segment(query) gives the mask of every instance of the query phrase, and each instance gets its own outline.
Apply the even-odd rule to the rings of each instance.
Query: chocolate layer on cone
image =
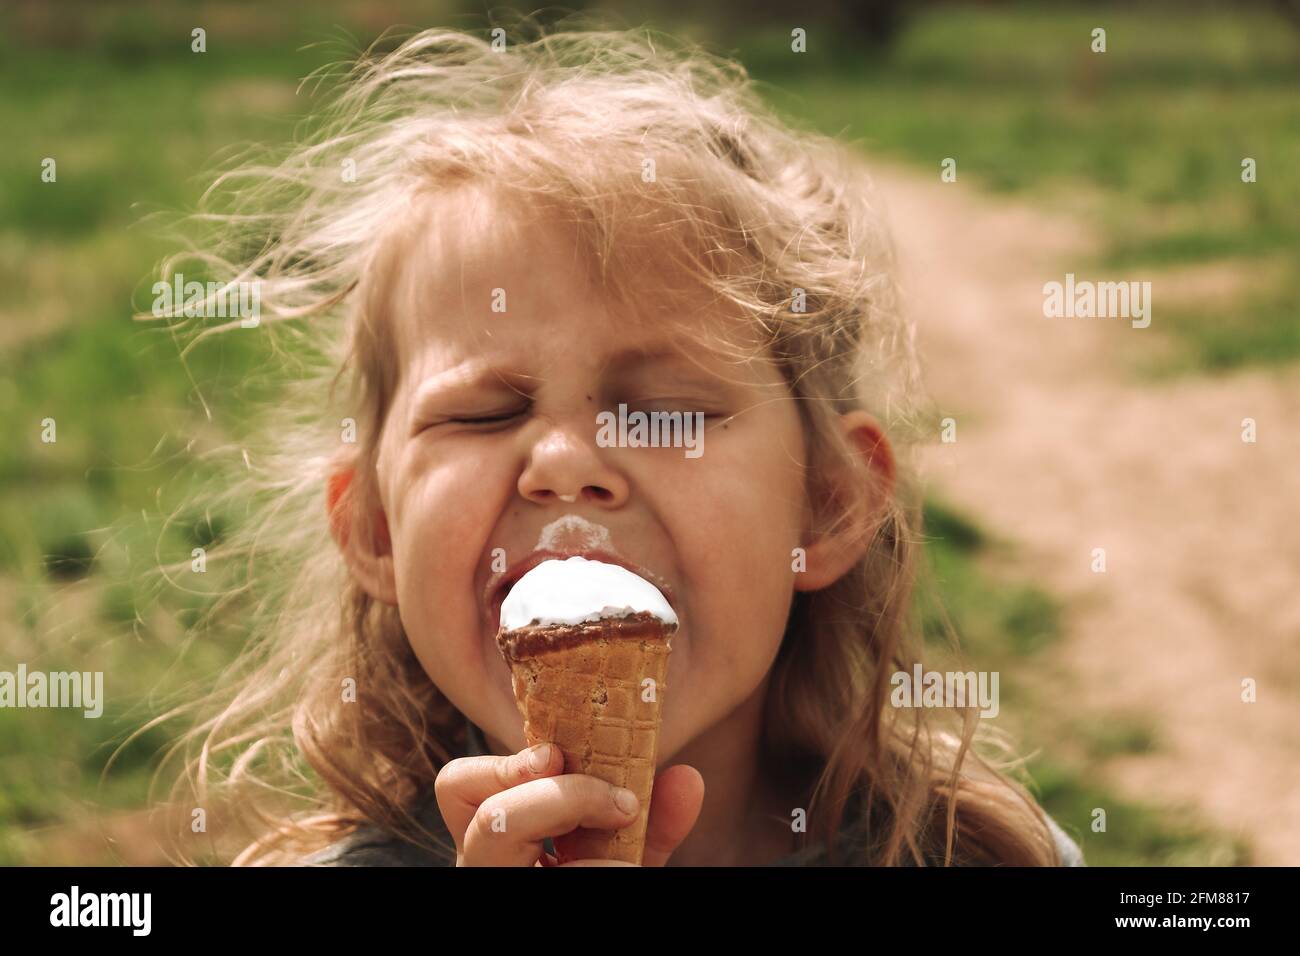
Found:
[[[649,612],[640,612],[621,617],[613,617],[575,624],[532,625],[512,630],[502,630],[498,635],[498,646],[508,661],[525,660],[551,651],[565,649],[586,642],[601,639],[647,639],[658,640],[670,637],[677,629],[677,624],[668,624]]]

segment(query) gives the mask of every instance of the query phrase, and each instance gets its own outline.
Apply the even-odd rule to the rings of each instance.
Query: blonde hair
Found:
[[[385,825],[451,853],[415,816],[442,766],[463,751],[463,717],[428,679],[407,642],[397,610],[372,599],[349,575],[327,527],[324,499],[330,475],[351,464],[356,474],[343,496],[356,534],[374,534],[376,448],[396,382],[387,274],[394,266],[393,224],[410,220],[415,199],[472,183],[521,198],[574,226],[612,300],[629,295],[637,240],[752,320],[788,381],[809,440],[810,495],[822,528],[860,528],[872,536],[864,558],[833,586],[798,594],[771,678],[764,721],[769,755],[816,776],[808,810],[813,832],[836,855],[845,812],[853,808],[866,828],[862,862],[886,865],[974,862],[1047,865],[1060,862],[1041,809],[994,755],[1012,753],[1008,740],[982,726],[973,708],[950,713],[888,706],[890,675],[922,659],[910,602],[922,523],[907,447],[916,439],[918,380],[911,328],[897,302],[891,246],[861,163],[846,145],[811,132],[793,130],[768,113],[742,65],[649,30],[558,29],[501,48],[468,33],[431,29],[357,61],[319,123],[280,157],[242,163],[218,178],[186,228],[212,227],[212,238],[163,263],[164,276],[188,261],[223,283],[260,282],[264,335],[292,363],[290,381],[265,418],[260,447],[241,445],[237,472],[202,490],[204,507],[248,511],[248,519],[207,557],[230,568],[241,558],[248,576],[212,607],[203,627],[238,608],[249,644],[213,693],[190,705],[202,714],[168,754],[186,761],[172,794],[189,785],[201,805],[227,805],[249,815],[251,842],[235,863],[291,863],[367,821]],[[865,513],[867,475],[837,427],[839,414],[863,408],[882,421],[896,449],[899,481],[881,513]],[[196,343],[239,323],[190,327],[178,311],[167,325]],[[346,678],[365,690],[360,705],[339,702]],[[339,421],[355,417],[357,443],[340,445]]]

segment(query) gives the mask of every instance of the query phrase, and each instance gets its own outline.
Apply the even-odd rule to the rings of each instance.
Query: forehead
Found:
[[[412,214],[393,240],[392,321],[403,380],[411,372],[417,379],[426,366],[447,366],[484,353],[536,356],[561,350],[572,360],[600,361],[603,354],[643,347],[648,350],[675,348],[698,359],[719,342],[757,347],[758,335],[714,291],[676,265],[672,249],[654,241],[657,227],[645,219],[630,218],[615,238],[603,244],[574,220],[575,213],[516,193],[468,183],[454,189],[421,197],[412,204]],[[617,271],[617,297],[601,279],[602,263]]]

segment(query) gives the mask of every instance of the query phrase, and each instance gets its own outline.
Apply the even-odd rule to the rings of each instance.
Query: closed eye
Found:
[[[469,426],[472,431],[486,431],[492,426],[497,426],[506,424],[526,413],[527,408],[489,415],[473,416],[459,416],[438,418],[415,427],[414,435],[446,425]]]
[[[446,419],[445,423],[468,425],[489,425],[506,423],[524,414],[527,409],[519,409],[492,415],[456,417]]]
[[[492,416],[468,418],[451,418],[446,421],[462,424],[490,423],[506,421],[523,413],[519,411]]]

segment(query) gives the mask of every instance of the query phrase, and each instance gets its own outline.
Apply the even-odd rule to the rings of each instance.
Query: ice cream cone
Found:
[[[562,749],[566,773],[585,773],[633,791],[641,803],[635,822],[618,830],[579,829],[553,838],[558,862],[593,858],[642,863],[654,776],[671,636],[678,626],[646,612],[573,624],[530,625],[510,631],[503,628],[497,640],[512,670],[513,687],[529,746],[548,741]]]

